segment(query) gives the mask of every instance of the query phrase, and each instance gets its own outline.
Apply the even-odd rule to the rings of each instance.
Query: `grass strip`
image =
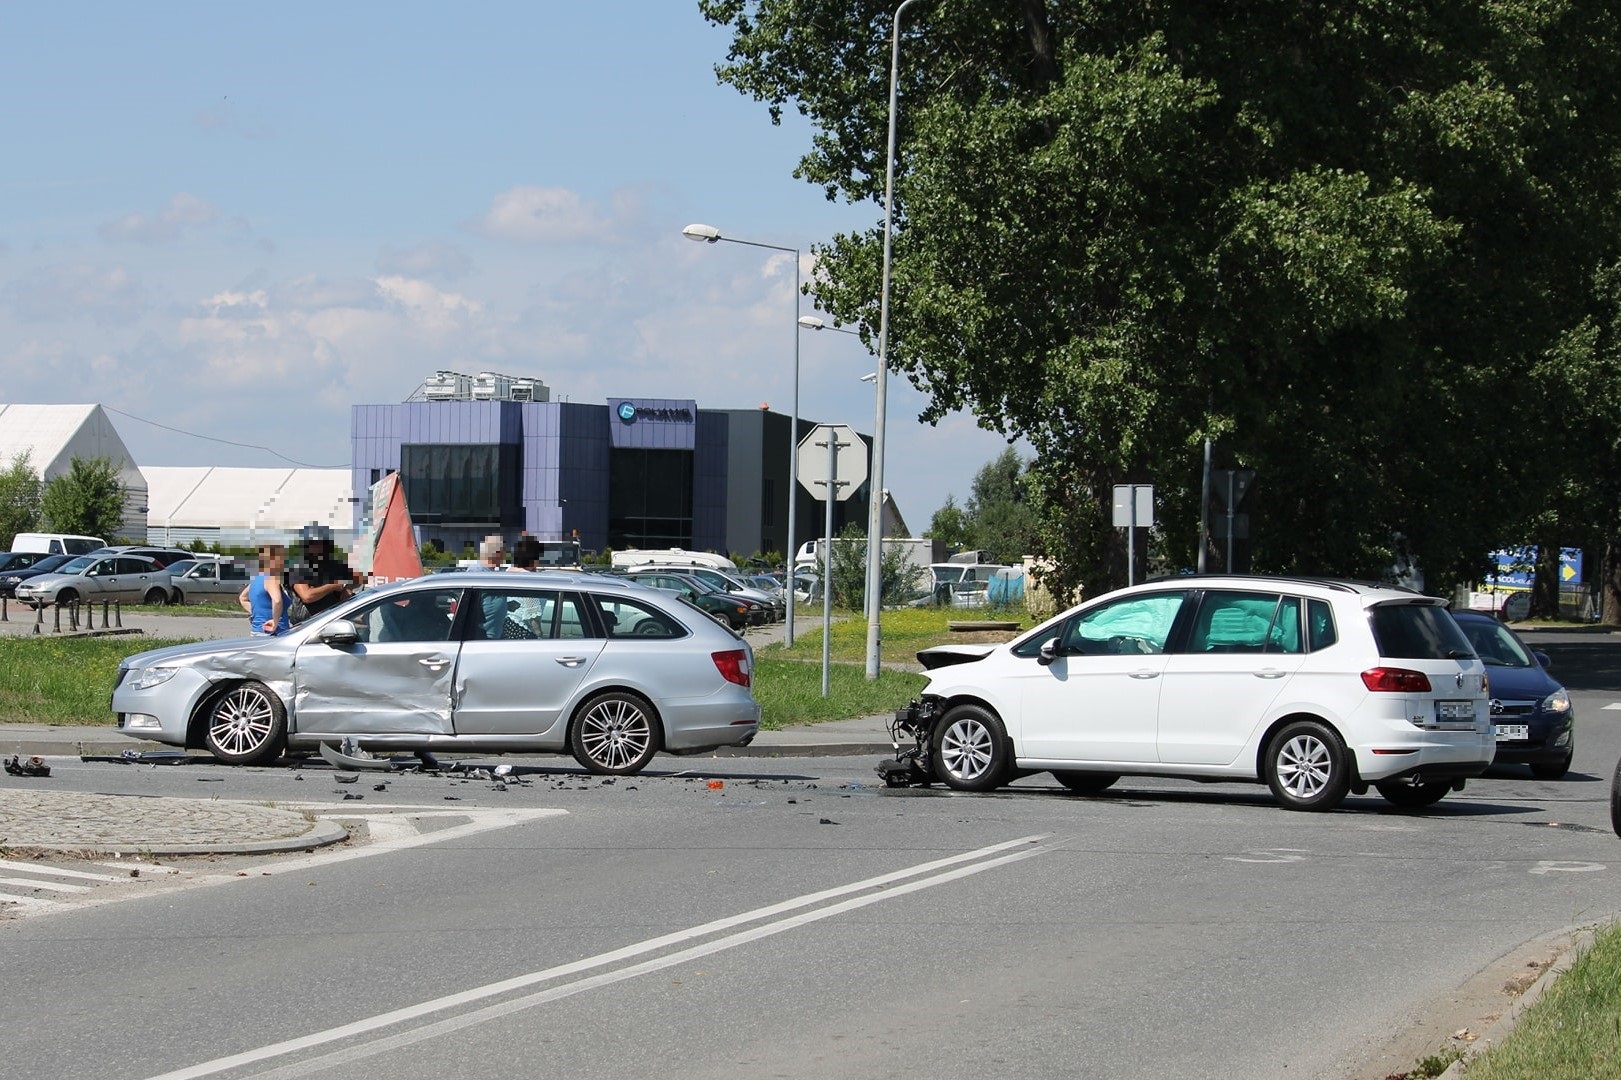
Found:
[[[1585,1080],[1621,1076],[1621,925],[1614,924],[1599,932],[1572,966],[1555,980],[1523,1016],[1508,1037],[1468,1063],[1467,1080]]]
[[[926,680],[921,674],[882,669],[877,680],[867,681],[863,665],[839,662],[829,666],[829,697],[821,697],[821,664],[786,657],[769,649],[757,653],[752,690],[762,709],[762,728],[775,731],[787,726],[891,713],[914,697]]]
[[[67,725],[112,725],[115,719],[109,709],[109,700],[118,663],[125,657],[143,651],[184,643],[192,639],[156,639],[137,635],[98,637],[0,637],[0,723],[37,723]]]

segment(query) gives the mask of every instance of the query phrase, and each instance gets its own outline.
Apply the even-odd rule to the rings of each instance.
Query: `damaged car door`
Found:
[[[446,588],[388,594],[351,612],[347,620],[336,620],[298,647],[295,660],[292,729],[299,733],[446,735],[452,734],[452,695],[460,645],[452,635],[460,589]],[[354,626],[354,640],[338,632],[346,621]]]
[[[469,590],[466,603],[471,612],[456,679],[455,727],[458,734],[495,735],[553,735],[545,741],[555,749],[565,746],[567,735],[567,708],[604,649],[605,639],[589,620],[584,603],[577,593],[527,588],[512,581],[526,576],[516,572],[490,576],[507,587]]]

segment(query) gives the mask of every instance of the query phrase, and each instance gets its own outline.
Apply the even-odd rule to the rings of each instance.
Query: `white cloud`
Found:
[[[386,248],[377,256],[376,265],[379,274],[448,281],[463,277],[473,269],[472,259],[459,247],[442,241],[434,241],[409,248]]]
[[[484,216],[465,223],[468,229],[491,238],[534,244],[560,245],[584,241],[600,242],[610,238],[615,229],[613,219],[570,189],[556,187],[519,186],[497,194]]]
[[[104,241],[112,243],[162,244],[178,240],[190,229],[208,226],[220,217],[217,207],[189,193],[181,192],[173,196],[165,207],[154,214],[132,213],[98,226],[98,233]]]

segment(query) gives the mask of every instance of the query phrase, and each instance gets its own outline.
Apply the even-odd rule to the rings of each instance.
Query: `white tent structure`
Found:
[[[143,540],[146,531],[147,483],[101,405],[0,404],[0,467],[8,467],[17,455],[27,454],[30,463],[43,482],[68,473],[73,459],[105,458],[117,469],[124,489],[124,522],[120,536],[103,538],[110,542]]]
[[[354,543],[356,512],[349,469],[186,467],[145,467],[150,504],[146,533],[147,542],[190,546],[196,540],[228,547],[295,542],[302,527],[314,523],[331,527],[337,546],[347,549]]]

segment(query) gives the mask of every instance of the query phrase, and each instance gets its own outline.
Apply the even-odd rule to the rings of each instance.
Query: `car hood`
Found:
[[[983,659],[996,649],[997,645],[974,645],[962,644],[935,646],[919,651],[916,655],[920,664],[927,670],[974,662]]]
[[[1491,698],[1509,698],[1540,699],[1561,688],[1562,684],[1540,667],[1514,667],[1487,663],[1486,671],[1489,681]]]
[[[25,576],[21,583],[33,587],[52,587],[81,580],[83,575],[52,572],[46,572],[41,574],[30,576]],[[0,574],[0,578],[11,575]]]
[[[211,640],[167,647],[134,654],[125,659],[121,666],[128,668],[164,666],[192,666],[218,656],[237,656],[265,650],[285,644],[286,638],[282,636],[270,637],[266,636]]]

